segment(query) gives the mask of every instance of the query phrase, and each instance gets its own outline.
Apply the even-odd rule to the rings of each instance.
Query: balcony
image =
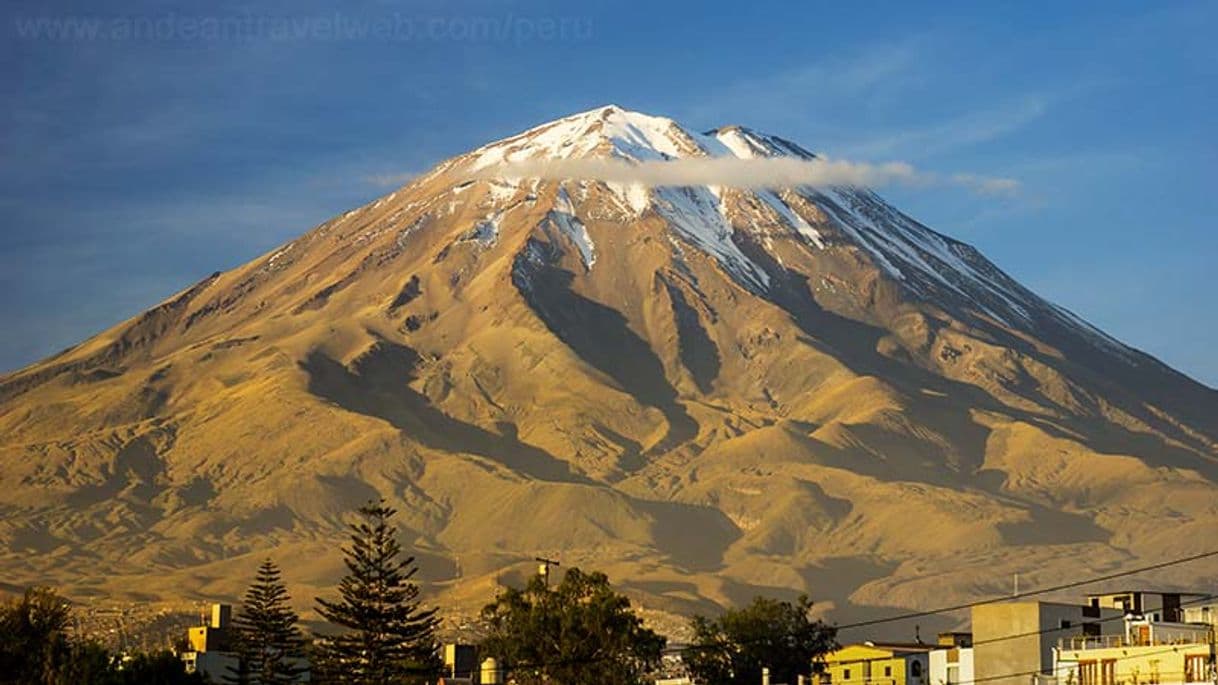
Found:
[[[1188,645],[1209,643],[1208,632],[1199,630],[1191,632],[1174,632],[1147,636],[1143,635],[1132,637],[1118,634],[1094,636],[1077,636],[1058,639],[1058,649],[1062,651],[1077,651],[1101,649],[1136,647]]]

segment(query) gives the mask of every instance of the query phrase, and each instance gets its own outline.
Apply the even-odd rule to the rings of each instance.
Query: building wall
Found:
[[[973,648],[948,648],[936,649],[928,654],[929,667],[927,672],[928,676],[926,685],[949,685],[970,684],[975,679],[974,669]]]
[[[1054,649],[1059,638],[1083,634],[1084,624],[1091,623],[1100,634],[1124,634],[1121,611],[1047,602],[1011,602],[977,606],[972,609],[972,623],[974,642],[975,676],[989,685],[1028,685],[1032,672],[1051,673],[1054,668]]]
[[[851,645],[840,649],[826,656],[824,674],[832,685],[928,685],[929,660],[926,652],[897,652],[879,647],[872,647],[865,645]]]
[[[1211,602],[1209,603],[1186,606],[1182,609],[1184,621],[1190,623],[1203,623],[1211,625],[1218,625],[1218,602]]]
[[[187,673],[199,673],[212,682],[224,682],[225,678],[234,674],[239,665],[239,660],[234,653],[214,652],[187,652],[182,654],[182,659]]]
[[[1209,626],[1184,623],[1160,623],[1145,621],[1127,622],[1127,638],[1129,644],[1163,644],[1203,642],[1207,642],[1209,637]]]

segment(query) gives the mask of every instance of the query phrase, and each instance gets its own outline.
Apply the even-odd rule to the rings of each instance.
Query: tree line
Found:
[[[414,557],[404,554],[392,521],[396,511],[381,501],[362,506],[343,551],[347,574],[340,580],[337,598],[316,598],[317,611],[333,629],[306,638],[277,565],[269,559],[261,564],[232,624],[232,650],[237,657],[222,681],[236,685],[286,685],[292,683],[374,685],[434,683],[443,673],[437,637],[437,609],[423,607],[415,577],[418,570]],[[495,657],[504,681],[522,685],[633,684],[646,682],[660,671],[667,640],[645,626],[625,596],[612,589],[606,574],[572,568],[554,588],[537,575],[522,588],[505,587],[481,612],[485,635],[478,646],[480,657]],[[69,639],[69,603],[47,588],[34,588],[0,607],[0,684],[43,685],[192,685],[205,682],[199,674],[187,674],[181,661],[170,651],[121,658],[90,642]],[[802,596],[794,603],[758,597],[749,605],[714,617],[696,616],[691,623],[694,640],[682,652],[684,666],[695,682],[711,685],[760,682],[762,669],[768,667],[773,682],[795,682],[798,675],[811,675],[815,660],[836,647],[834,628],[811,618],[812,601]]]

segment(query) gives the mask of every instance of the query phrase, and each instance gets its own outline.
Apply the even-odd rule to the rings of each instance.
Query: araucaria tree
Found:
[[[260,565],[254,582],[245,594],[240,612],[233,622],[241,665],[226,678],[230,682],[242,683],[256,682],[262,685],[283,685],[300,682],[306,669],[303,664],[304,652],[304,638],[298,626],[299,616],[290,607],[290,598],[280,576],[280,568],[268,558]]]
[[[555,589],[549,588],[543,578],[535,575],[524,589],[506,588],[481,613],[490,631],[480,647],[482,655],[496,658],[509,669],[512,681],[521,684],[581,685],[588,682],[606,685],[630,685],[643,682],[647,673],[659,667],[665,639],[643,626],[641,620],[631,609],[629,600],[612,589],[605,574],[597,572],[586,574],[573,567]]]
[[[58,673],[70,654],[67,633],[70,617],[69,605],[66,599],[48,587],[34,587],[26,590],[23,596],[9,600],[0,605],[0,683],[32,683],[55,682]]]
[[[801,596],[795,604],[758,597],[746,608],[727,610],[715,620],[697,615],[692,622],[694,638],[685,656],[690,672],[698,682],[714,685],[760,682],[763,667],[769,668],[772,682],[795,683],[799,675],[810,675],[814,667],[826,653],[836,648],[836,629],[810,617],[812,603],[807,596]]]
[[[440,671],[435,632],[437,621],[434,609],[423,609],[419,599],[419,588],[412,580],[418,570],[413,557],[403,557],[395,526],[389,521],[397,512],[382,501],[363,506],[359,511],[361,520],[352,525],[351,544],[343,549],[348,573],[340,581],[338,602],[317,598],[317,611],[328,621],[342,630],[336,634],[319,638],[320,673],[338,682],[360,685],[382,685],[388,683],[427,682]]]

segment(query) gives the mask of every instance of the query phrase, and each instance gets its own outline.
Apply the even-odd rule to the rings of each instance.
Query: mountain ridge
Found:
[[[1047,578],[1086,559],[1096,568],[1193,549],[1218,519],[1218,394],[1030,292],[973,248],[914,221],[865,188],[648,187],[599,181],[494,178],[497,164],[595,154],[636,162],[707,156],[812,155],[796,144],[739,126],[695,134],[671,120],[605,107],[559,119],[452,158],[390,194],[333,219],[236,269],[215,273],[144,313],[45,361],[0,377],[0,537],[6,544],[0,566],[18,581],[54,580],[80,596],[236,596],[250,559],[269,550],[294,574],[299,598],[334,581],[343,514],[369,497],[384,496],[401,510],[407,542],[419,550],[431,594],[454,612],[477,608],[497,579],[518,577],[539,552],[606,570],[649,609],[678,616],[768,593],[810,592],[830,612],[923,606],[930,597],[971,597],[991,590],[1004,569]],[[1181,584],[1215,578],[1216,567],[1175,570]]]

